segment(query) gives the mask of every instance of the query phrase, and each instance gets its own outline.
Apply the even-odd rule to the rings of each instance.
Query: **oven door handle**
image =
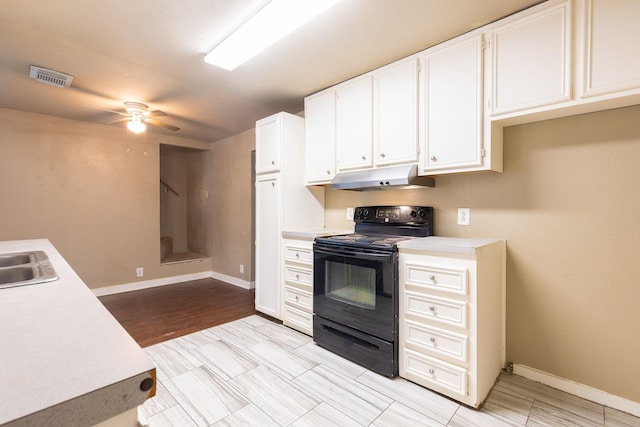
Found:
[[[314,252],[322,254],[343,256],[360,259],[381,260],[379,261],[392,260],[395,252],[375,252],[364,249],[348,250],[333,247],[329,248],[324,246],[320,247],[318,246],[314,246]]]

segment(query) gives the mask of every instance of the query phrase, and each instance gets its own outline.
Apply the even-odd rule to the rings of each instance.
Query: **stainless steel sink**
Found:
[[[58,276],[44,251],[35,251],[31,252],[25,252],[0,254],[0,289],[21,286],[32,285],[54,281],[58,279]]]

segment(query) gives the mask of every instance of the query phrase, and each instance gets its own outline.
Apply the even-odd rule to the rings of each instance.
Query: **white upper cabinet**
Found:
[[[365,169],[373,166],[372,157],[372,106],[373,102],[372,87],[372,77],[368,75],[340,85],[337,90],[336,133],[337,167],[339,171]]]
[[[281,138],[281,125],[277,115],[269,117],[256,122],[256,140],[261,142],[256,147],[256,174],[261,174],[265,173],[276,172],[280,170],[281,158],[281,148],[280,144]]]
[[[586,98],[601,95],[605,95],[640,88],[640,0],[582,0],[579,4],[582,9],[582,23],[584,30],[582,34],[583,55],[581,96]]]
[[[453,172],[483,169],[483,59],[482,34],[477,34],[472,37],[463,37],[442,45],[427,50],[424,56],[423,79],[421,98],[421,173]]]
[[[405,163],[415,163],[418,159],[418,74],[419,66],[417,58],[413,57],[408,60],[399,61],[374,73],[374,96],[373,100],[374,110],[373,116],[374,130],[374,163],[379,166]]]
[[[305,137],[306,151],[305,158],[306,164],[305,171],[307,184],[328,184],[335,175],[336,157],[336,99],[335,90],[327,90],[306,98],[305,99]]]
[[[493,116],[529,109],[554,105],[571,100],[571,47],[571,1],[562,1],[550,7],[546,3],[500,21],[491,28],[492,78],[491,112]]]

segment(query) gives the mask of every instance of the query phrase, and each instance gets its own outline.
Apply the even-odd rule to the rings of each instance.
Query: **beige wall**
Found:
[[[207,148],[208,144],[181,138],[150,134],[132,135],[125,128],[85,123],[0,108],[0,240],[47,238],[51,241],[90,288],[95,288],[209,270],[210,261],[160,268],[159,170],[159,143]],[[135,276],[135,267],[144,267],[145,276],[140,279]]]
[[[640,106],[505,128],[504,133],[504,174],[486,173],[438,177],[434,189],[367,192],[327,191],[327,224],[338,227],[351,225],[345,219],[345,207],[378,203],[431,205],[435,207],[435,234],[448,236],[497,237],[507,239],[507,360],[522,364],[640,402],[640,248]],[[457,207],[471,207],[470,226],[456,226]]]
[[[252,232],[253,212],[251,205],[253,189],[252,174],[251,151],[255,149],[255,130],[250,130],[212,144],[209,154],[210,175],[208,179],[210,206],[210,246],[209,254],[212,258],[212,271],[235,277],[247,281],[253,281],[252,259],[255,239]],[[244,265],[244,273],[240,273],[239,264]]]

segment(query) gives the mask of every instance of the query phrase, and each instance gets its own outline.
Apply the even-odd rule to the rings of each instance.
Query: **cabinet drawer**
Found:
[[[462,295],[467,295],[468,289],[468,269],[459,270],[442,268],[406,263],[406,284],[433,289],[447,291]]]
[[[309,269],[300,268],[292,266],[286,265],[284,268],[285,272],[284,276],[286,281],[297,283],[304,285],[312,286],[313,278],[312,271]]]
[[[309,335],[312,335],[313,325],[313,317],[311,313],[308,313],[291,306],[287,304],[283,304],[283,324],[284,324]]]
[[[404,322],[404,329],[405,343],[431,352],[437,354],[450,357],[465,364],[468,360],[468,336],[425,325],[408,320]]]
[[[451,364],[443,362],[420,353],[407,349],[402,349],[402,356],[400,371],[401,375],[419,384],[439,390],[444,389],[462,397],[466,397],[467,391],[467,370]]]
[[[466,329],[468,328],[467,317],[467,304],[466,302],[424,295],[419,293],[409,291],[405,291],[404,308],[405,313],[415,315],[445,324],[457,326]]]
[[[313,263],[313,253],[312,248],[301,247],[295,246],[285,245],[285,261],[289,261],[298,262],[310,265],[314,264]]]
[[[297,288],[284,285],[284,299],[285,303],[291,304],[296,306],[299,308],[303,308],[311,312],[312,312],[313,303],[312,292]]]

